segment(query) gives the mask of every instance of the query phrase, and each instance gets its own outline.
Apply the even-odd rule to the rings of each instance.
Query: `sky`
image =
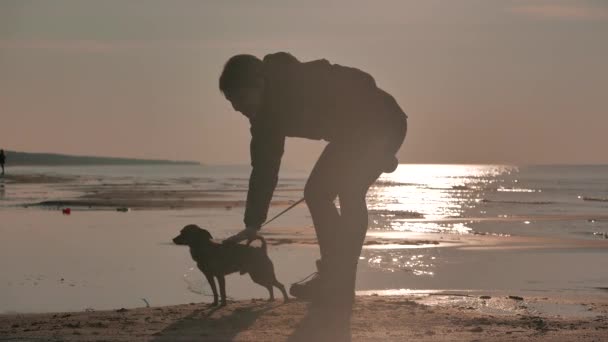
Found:
[[[608,163],[608,155],[605,151],[608,125],[608,0],[564,0],[286,1],[118,1],[56,0],[52,1],[0,0],[0,149],[106,156],[194,160],[210,164],[249,164],[249,122],[231,107],[218,90],[218,77],[226,60],[234,54],[247,53],[259,56],[285,50],[303,61],[325,58],[334,63],[356,67],[373,74],[379,87],[392,94],[409,116],[407,138],[398,155],[402,163],[503,163],[507,164]],[[283,165],[294,168],[307,168],[315,162],[325,142],[291,138],[287,142]]]

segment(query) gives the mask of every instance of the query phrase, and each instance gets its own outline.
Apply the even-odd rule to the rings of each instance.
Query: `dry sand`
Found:
[[[182,305],[154,308],[122,309],[111,311],[44,314],[0,315],[0,340],[5,341],[228,341],[311,341],[315,323],[305,318],[308,311],[307,304],[295,300],[287,304],[279,302],[269,303],[264,300],[229,302],[227,307],[216,308],[203,304]],[[524,310],[510,314],[490,314],[481,312],[472,307],[454,306],[431,306],[418,303],[414,297],[357,296],[351,331],[354,341],[513,341],[517,340],[534,341],[605,341],[608,336],[608,302],[587,304],[587,309],[591,314],[584,317],[548,317],[536,315]],[[549,301],[549,299],[526,299],[526,303]],[[523,306],[524,301],[505,299]]]

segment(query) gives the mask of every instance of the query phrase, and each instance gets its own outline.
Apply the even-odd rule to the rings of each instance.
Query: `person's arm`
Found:
[[[251,137],[250,150],[252,171],[250,176],[249,183],[244,221],[246,228],[258,230],[265,221],[272,197],[278,181],[278,176],[281,160],[284,150],[285,136],[281,134],[273,125],[260,122],[252,124],[251,129]]]
[[[285,137],[274,130],[269,126],[264,126],[259,124],[251,126],[251,140],[250,149],[252,170],[250,175],[245,214],[244,217],[245,229],[225,240],[224,243],[237,243],[244,240],[251,242],[256,236],[261,226],[265,221],[274,190],[278,181],[278,175],[281,159],[283,154]]]

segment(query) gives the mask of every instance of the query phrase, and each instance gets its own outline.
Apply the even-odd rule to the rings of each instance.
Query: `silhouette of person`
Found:
[[[5,165],[6,157],[3,149],[0,149],[0,164],[2,171],[1,175],[4,175],[5,173]]]
[[[266,219],[271,199],[278,180],[278,175],[286,136],[328,141],[327,145],[314,166],[304,188],[304,197],[311,214],[319,245],[321,258],[317,262],[318,271],[308,281],[292,284],[290,291],[291,295],[311,302],[313,306],[324,308],[343,308],[349,329],[354,294],[357,264],[368,226],[366,195],[369,188],[383,172],[392,173],[398,165],[395,155],[404,141],[407,129],[407,117],[392,96],[377,87],[373,77],[359,69],[333,64],[324,59],[307,62],[301,62],[289,53],[279,52],[267,55],[261,60],[251,55],[236,55],[228,60],[219,79],[220,90],[236,111],[240,112],[249,119],[251,136],[250,149],[252,171],[250,177],[244,219],[245,229],[229,238],[226,242],[237,242],[252,238]],[[339,197],[340,211],[333,203]]]

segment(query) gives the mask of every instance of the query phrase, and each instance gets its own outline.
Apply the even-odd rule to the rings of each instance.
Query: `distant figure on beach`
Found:
[[[317,262],[317,271],[308,281],[293,284],[289,292],[294,296],[310,302],[323,313],[332,312],[327,318],[342,317],[342,339],[350,339],[350,317],[353,305],[357,264],[368,227],[366,196],[368,189],[383,172],[390,173],[397,168],[396,154],[405,138],[407,129],[407,117],[393,97],[378,87],[372,76],[358,69],[331,63],[323,59],[303,63],[285,51],[267,55],[261,60],[251,55],[236,55],[228,60],[219,79],[220,90],[236,111],[240,112],[249,119],[251,138],[250,149],[252,170],[250,177],[244,219],[245,229],[226,240],[231,243],[252,239],[265,221],[273,193],[275,189],[286,136],[328,141],[327,145],[314,166],[305,186],[304,197],[310,211],[318,240],[321,258]],[[334,200],[339,197],[340,211],[335,207]]]
[[[5,165],[6,157],[3,149],[0,149],[0,164],[2,171],[1,175],[3,176],[5,173]]]

